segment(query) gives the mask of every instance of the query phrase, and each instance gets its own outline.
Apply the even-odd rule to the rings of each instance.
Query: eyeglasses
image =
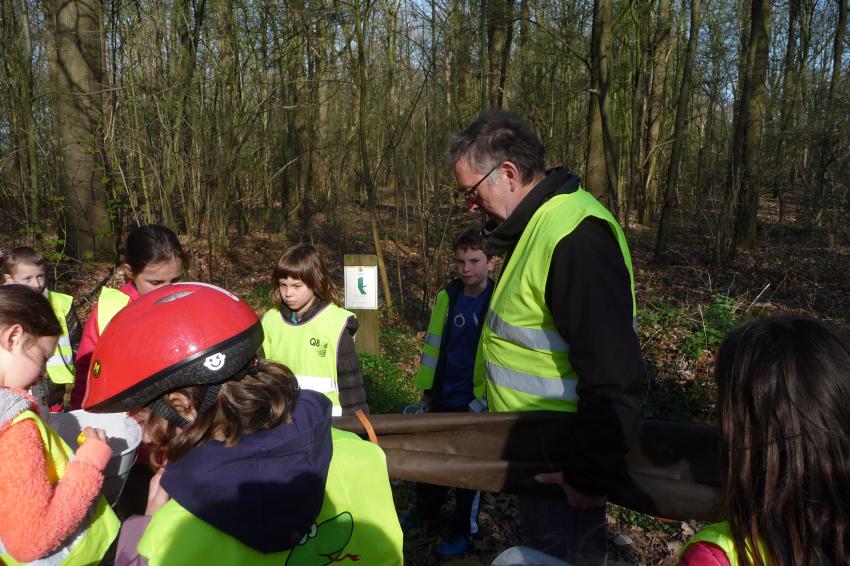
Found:
[[[461,187],[457,187],[456,190],[458,194],[463,196],[468,202],[475,202],[477,199],[477,189],[491,173],[497,169],[502,163],[498,162],[477,182],[471,187],[467,189]]]

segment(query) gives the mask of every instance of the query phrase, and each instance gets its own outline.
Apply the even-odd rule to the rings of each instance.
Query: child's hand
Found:
[[[165,468],[160,468],[151,479],[149,485],[148,503],[146,508],[145,515],[151,516],[163,505],[169,501],[170,497],[169,495],[160,484],[160,481],[164,472]]]
[[[77,438],[78,445],[82,446],[83,443],[88,440],[98,440],[104,443],[108,441],[104,430],[99,428],[85,427],[82,431]]]

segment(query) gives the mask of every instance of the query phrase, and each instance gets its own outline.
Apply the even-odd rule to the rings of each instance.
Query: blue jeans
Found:
[[[579,509],[570,505],[565,497],[550,497],[526,495],[518,495],[517,499],[523,535],[523,544],[539,550],[575,565],[605,565],[607,558],[607,520],[604,506],[591,509]]]

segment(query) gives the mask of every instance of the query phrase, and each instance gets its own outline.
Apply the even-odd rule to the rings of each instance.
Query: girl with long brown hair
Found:
[[[817,319],[793,315],[785,315],[754,321],[730,333],[720,347],[715,372],[718,389],[718,405],[723,471],[723,508],[727,521],[705,527],[686,546],[681,563],[689,565],[742,564],[834,565],[850,563],[850,343]]]
[[[265,334],[263,353],[269,359],[283,363],[294,372],[301,388],[322,392],[332,400],[334,416],[354,414],[358,409],[368,411],[363,381],[354,347],[354,335],[359,325],[355,315],[339,306],[339,292],[317,250],[309,244],[297,244],[285,250],[278,260],[271,275],[272,299],[276,307],[265,314],[262,323]]]
[[[75,453],[41,417],[35,399],[26,392],[44,375],[46,361],[53,355],[62,329],[47,298],[26,285],[14,284],[0,286],[0,564],[30,563],[74,565],[99,563],[118,531],[118,519],[100,493],[103,481],[103,471],[112,453],[103,430],[86,427],[81,435],[82,441]]]

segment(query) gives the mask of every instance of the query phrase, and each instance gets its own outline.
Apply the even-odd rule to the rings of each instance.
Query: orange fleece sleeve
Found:
[[[96,439],[87,439],[84,444],[77,449],[76,454],[76,459],[87,462],[92,465],[97,469],[102,471],[106,466],[112,454],[111,449],[108,444]]]
[[[94,500],[98,496],[103,480],[102,472],[88,461],[77,460],[67,463],[64,477],[54,485],[49,482],[45,468],[45,453],[37,426],[29,418],[13,425],[0,435],[0,538],[10,555],[20,562],[28,562],[39,558],[54,550],[77,528]]]

